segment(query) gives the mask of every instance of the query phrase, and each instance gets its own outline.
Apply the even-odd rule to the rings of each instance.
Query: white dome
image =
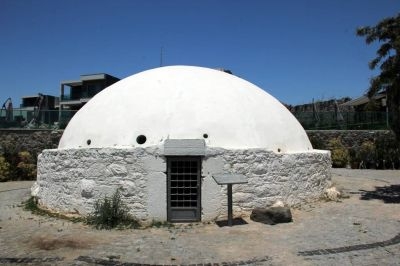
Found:
[[[105,89],[88,102],[70,121],[59,143],[59,148],[122,147],[143,147],[162,144],[166,139],[205,139],[207,146],[231,149],[263,148],[281,152],[304,151],[313,149],[304,130],[293,115],[276,99],[258,87],[236,76],[221,71],[206,68],[187,66],[168,66],[145,71],[131,76],[120,81]],[[143,134],[146,138],[145,144],[138,144],[136,138]]]

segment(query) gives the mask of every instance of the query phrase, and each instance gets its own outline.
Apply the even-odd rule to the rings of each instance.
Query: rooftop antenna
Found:
[[[163,65],[163,47],[161,47],[160,50],[160,67],[164,66]]]

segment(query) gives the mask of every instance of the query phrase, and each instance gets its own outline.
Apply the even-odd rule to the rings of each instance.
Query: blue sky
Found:
[[[400,10],[400,0],[283,0],[279,1],[265,0],[254,1],[236,0],[203,0],[199,1],[177,0],[142,0],[116,0],[112,1],[92,0],[0,0],[0,104],[10,96],[18,106],[21,96],[41,93],[58,95],[60,80],[79,79],[80,74],[106,73],[123,78],[144,70],[160,66],[160,50],[163,46],[163,65],[190,65],[230,69],[234,74],[259,86],[283,102],[290,104],[300,104],[309,102],[313,99],[324,100],[345,96],[356,97],[364,93],[368,86],[369,80],[375,73],[368,68],[368,61],[374,57],[377,45],[367,46],[362,38],[355,36],[357,26],[373,25],[383,18],[396,15]]]

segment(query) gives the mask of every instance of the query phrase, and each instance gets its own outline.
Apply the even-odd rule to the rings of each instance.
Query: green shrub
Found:
[[[353,147],[349,149],[349,159],[350,165],[352,169],[359,169],[361,161],[359,157],[359,147],[355,148]]]
[[[6,161],[5,157],[1,156],[0,157],[0,182],[3,182],[9,180],[10,164]]]
[[[29,152],[27,151],[22,151],[18,153],[18,159],[19,163],[17,165],[18,179],[27,180],[34,180],[36,177],[36,165],[34,162],[33,158]]]
[[[120,193],[118,188],[115,193],[110,197],[105,196],[104,198],[96,201],[94,208],[94,212],[87,217],[87,223],[94,226],[98,229],[110,229],[118,227],[119,228],[135,228],[139,226],[139,223],[129,215],[127,206],[124,203],[123,204]]]
[[[40,211],[40,208],[39,210],[37,199],[35,197],[31,197],[25,202],[24,203],[24,209],[28,211],[31,211],[32,213],[36,213]]]
[[[6,181],[13,180],[11,181],[20,180],[32,180],[36,179],[36,168],[37,170],[36,162],[36,158],[30,152],[18,149],[21,147],[13,147],[7,144],[1,143],[1,149],[2,155],[0,155],[3,159],[0,159],[0,181]]]
[[[361,145],[359,150],[359,154],[357,156],[362,163],[363,163],[365,168],[374,168],[376,167],[375,162],[376,164],[376,155],[375,144],[371,141],[364,141]]]
[[[320,137],[314,136],[310,136],[309,139],[311,143],[313,148],[315,149],[319,149],[323,150],[326,149],[325,144],[324,146],[324,141],[319,138]]]
[[[380,169],[396,169],[400,168],[400,143],[396,142],[395,138],[393,136],[392,138],[388,136],[382,136],[378,138],[377,138],[375,142],[376,152],[376,159],[379,164]]]
[[[346,167],[347,164],[349,160],[349,154],[348,150],[342,143],[340,139],[341,138],[333,138],[335,139],[331,139],[328,143],[328,147],[331,152],[332,163],[333,167],[341,168],[342,167]]]

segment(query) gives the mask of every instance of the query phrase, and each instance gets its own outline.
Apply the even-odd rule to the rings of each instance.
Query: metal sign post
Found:
[[[228,203],[228,226],[232,226],[232,218],[233,220],[232,214],[233,210],[231,209],[233,208],[232,205],[232,184],[227,184],[227,189]]]
[[[229,227],[233,225],[233,221],[232,194],[232,185],[235,184],[243,184],[247,183],[247,180],[245,176],[240,174],[214,174],[213,177],[217,184],[222,185],[226,184],[227,186],[227,191],[228,203],[227,201],[228,207],[228,219],[227,223]]]

